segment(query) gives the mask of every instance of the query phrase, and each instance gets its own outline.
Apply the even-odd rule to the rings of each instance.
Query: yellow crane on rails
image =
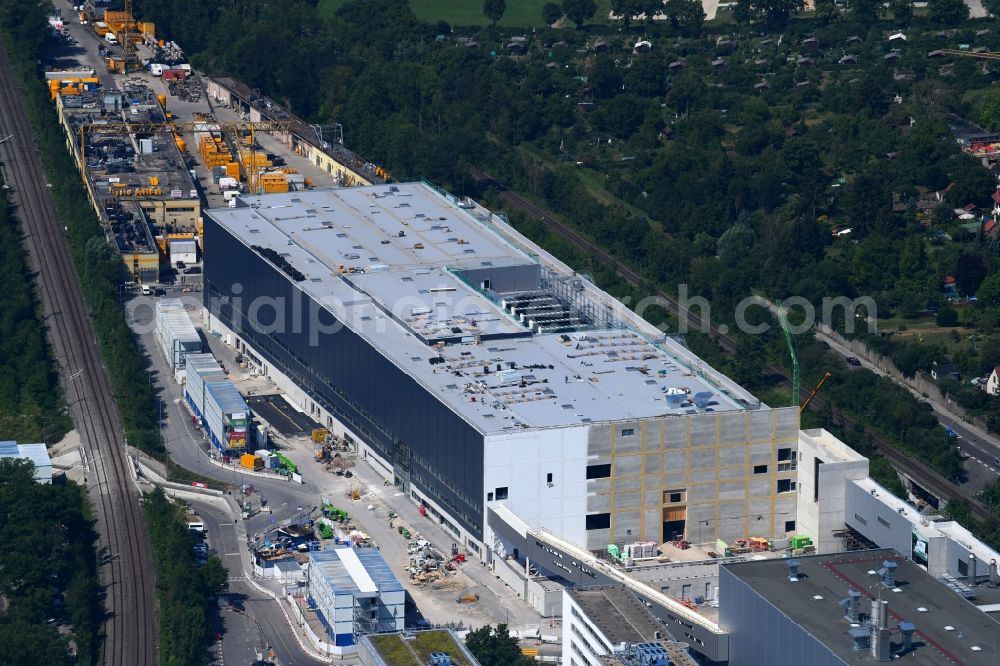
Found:
[[[135,137],[139,135],[151,135],[163,133],[171,133],[175,140],[185,132],[204,131],[217,131],[242,135],[247,130],[250,135],[250,165],[243,165],[248,181],[252,181],[252,166],[255,162],[256,148],[256,133],[261,132],[276,134],[290,134],[291,122],[287,121],[220,121],[206,120],[151,122],[130,122],[118,121],[95,123],[83,123],[78,128],[81,158],[80,163],[81,175],[86,183],[86,161],[87,135],[99,134],[123,136]],[[241,154],[233,156],[242,161]]]

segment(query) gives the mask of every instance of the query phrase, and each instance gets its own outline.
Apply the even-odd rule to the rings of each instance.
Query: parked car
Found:
[[[177,269],[184,269],[186,266],[185,262],[181,261],[176,261],[175,265]]]
[[[202,271],[201,267],[197,266],[192,266],[184,269],[183,274],[200,274]]]
[[[862,364],[860,360],[857,357],[851,356],[845,359],[847,364],[856,367],[860,367]]]

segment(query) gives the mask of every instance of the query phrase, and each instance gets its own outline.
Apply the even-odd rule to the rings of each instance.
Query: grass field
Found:
[[[429,23],[443,20],[454,26],[488,25],[490,21],[482,14],[482,0],[410,0],[411,7],[418,18]],[[507,0],[506,12],[500,25],[510,27],[538,27],[542,26],[541,7],[551,0]],[[320,13],[325,16],[332,16],[336,9],[345,4],[348,0],[320,0],[318,5]],[[610,9],[610,0],[598,0],[598,11],[592,22],[597,23],[605,23]]]

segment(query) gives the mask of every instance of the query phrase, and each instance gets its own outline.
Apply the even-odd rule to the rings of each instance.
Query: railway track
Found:
[[[542,222],[550,231],[562,237],[578,249],[595,256],[613,269],[633,288],[650,287],[639,273],[568,225],[555,218],[545,210],[480,169],[471,166],[468,173],[481,185],[487,185],[496,190],[500,199],[511,206]],[[969,502],[973,516],[980,520],[990,519],[989,511],[974,494],[956,485],[929,466],[896,449],[890,441],[876,433],[872,433],[871,437],[876,449],[887,458],[897,468],[903,470],[919,484],[936,495],[965,500]],[[682,309],[676,298],[661,290],[655,288],[655,294],[677,318],[686,317],[689,330],[706,331],[726,352],[736,352],[737,342],[733,337],[721,331],[694,311]],[[828,407],[839,422],[848,427],[859,425],[855,418],[839,409],[822,396],[817,394],[810,403],[815,408]],[[791,382],[784,369],[773,366],[761,368],[771,374],[782,377],[786,386],[791,389]]]
[[[102,581],[105,586],[104,663],[116,666],[152,666],[155,662],[156,630],[151,549],[137,491],[129,471],[123,428],[68,247],[51,192],[48,188],[34,136],[5,46],[0,39],[0,135],[13,137],[0,145],[0,158],[11,190],[10,197],[22,226],[29,265],[35,274],[49,339],[59,365],[69,409],[80,437],[87,468],[88,493],[97,517]]]

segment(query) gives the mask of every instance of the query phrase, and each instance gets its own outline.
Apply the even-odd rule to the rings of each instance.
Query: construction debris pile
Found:
[[[164,79],[169,81],[168,86],[169,94],[183,101],[194,103],[200,102],[202,94],[202,85],[199,77],[195,74],[182,78],[176,75],[173,79],[165,74]]]

